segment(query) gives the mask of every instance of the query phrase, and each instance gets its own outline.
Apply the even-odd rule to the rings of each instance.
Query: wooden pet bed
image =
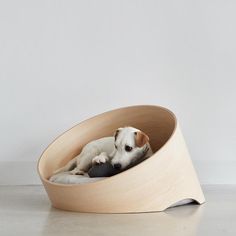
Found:
[[[192,199],[200,204],[204,203],[205,199],[193,166],[177,120],[174,114],[165,108],[157,106],[142,105],[117,109],[99,115],[85,121],[75,126],[61,135],[52,143],[48,147],[41,156],[38,163],[38,172],[44,186],[53,206],[57,208],[71,211],[104,213],[118,213],[162,211],[174,204],[185,199]],[[96,182],[76,185],[51,183],[48,179],[56,169],[64,165],[71,159],[79,153],[84,145],[93,140],[106,136],[111,136],[118,127],[133,126],[145,132],[149,136],[151,145],[154,152],[153,156],[136,166],[119,174]]]

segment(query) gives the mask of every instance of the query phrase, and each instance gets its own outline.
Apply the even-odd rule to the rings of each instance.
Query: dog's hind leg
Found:
[[[86,172],[88,171],[91,166],[91,162],[92,156],[95,154],[91,153],[83,153],[83,151],[80,155],[79,162],[77,160],[77,164],[74,169],[70,170],[70,174],[75,175],[82,175]]]
[[[100,154],[98,149],[93,147],[89,147],[88,149],[85,148],[81,153],[79,157],[79,162],[77,162],[77,166],[72,170],[71,169],[70,174],[77,175],[82,175],[88,171],[92,166],[92,161],[94,157]]]
[[[77,167],[70,171],[70,174],[75,175],[84,175],[85,173],[85,171],[81,170]]]

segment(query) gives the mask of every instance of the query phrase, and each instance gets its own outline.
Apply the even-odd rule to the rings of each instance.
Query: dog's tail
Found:
[[[73,170],[77,165],[77,159],[76,157],[74,158],[67,163],[64,167],[60,168],[53,172],[54,175],[62,172]]]

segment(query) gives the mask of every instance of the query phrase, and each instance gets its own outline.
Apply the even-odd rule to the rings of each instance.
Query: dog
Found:
[[[80,154],[71,160],[63,167],[55,171],[54,174],[61,173],[61,172],[70,171],[70,174],[75,175],[83,175],[94,165],[109,162],[113,165],[114,169],[119,170],[124,170],[129,166],[140,160],[144,160],[149,157],[153,154],[151,147],[149,143],[149,136],[140,130],[133,127],[125,127],[123,128],[119,128],[115,131],[114,136],[101,138],[90,142],[84,146]]]

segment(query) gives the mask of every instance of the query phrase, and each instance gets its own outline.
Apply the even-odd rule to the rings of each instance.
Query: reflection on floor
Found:
[[[129,235],[162,235],[166,236],[171,235],[185,235],[189,236],[196,235],[236,235],[236,185],[208,185],[203,187],[207,202],[201,206],[193,204],[168,209],[164,212],[135,214],[94,214],[69,212],[58,210],[52,207],[42,186],[0,186],[0,235],[46,235],[75,235],[79,236],[88,235],[104,236],[107,235],[111,236],[120,235],[124,236]]]

